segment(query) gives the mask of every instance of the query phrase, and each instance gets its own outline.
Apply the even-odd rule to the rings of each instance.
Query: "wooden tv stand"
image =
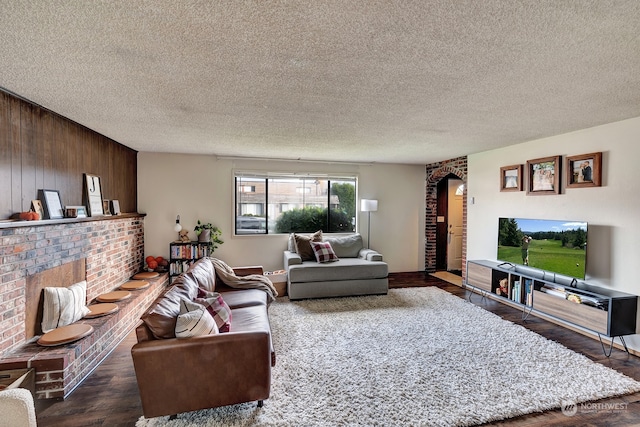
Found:
[[[636,323],[638,296],[602,287],[595,286],[553,273],[528,267],[487,260],[475,260],[467,262],[467,275],[465,287],[484,296],[490,295],[499,301],[522,307],[524,314],[542,314],[597,333],[605,353],[609,358],[615,337],[619,337],[626,351],[629,352],[623,336],[636,334]],[[608,353],[602,340],[602,336],[611,338]]]

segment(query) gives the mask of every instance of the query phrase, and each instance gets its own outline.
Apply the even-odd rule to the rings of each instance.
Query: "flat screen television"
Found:
[[[497,258],[498,260],[516,265],[527,265],[534,268],[578,279],[585,279],[586,271],[587,231],[587,223],[583,221],[571,221],[513,218],[499,218]]]

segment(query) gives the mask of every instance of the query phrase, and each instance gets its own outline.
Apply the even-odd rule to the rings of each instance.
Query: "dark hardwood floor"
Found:
[[[36,407],[38,426],[48,426],[82,427],[89,426],[133,426],[142,413],[130,351],[136,340],[133,331],[96,370],[64,401],[36,401]],[[615,348],[609,359],[604,355],[599,341],[533,316],[522,324],[521,311],[489,299],[483,299],[474,293],[471,297],[472,302],[508,320],[518,323],[595,361],[625,374],[640,381],[640,359]],[[603,402],[616,405],[610,410],[579,411],[574,417],[566,416],[559,410],[533,414],[486,425],[514,426],[640,426],[640,393],[617,398],[607,399]],[[433,277],[420,274],[407,274],[391,277],[390,284],[391,288],[403,287],[436,286],[463,298],[468,298],[470,294],[466,290]]]

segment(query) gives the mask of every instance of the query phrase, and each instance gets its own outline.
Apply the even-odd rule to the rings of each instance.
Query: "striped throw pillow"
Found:
[[[57,328],[68,325],[77,321],[84,317],[90,311],[86,306],[86,280],[67,287],[44,287],[43,319],[41,325],[43,333],[49,332]]]
[[[217,334],[218,328],[214,319],[202,305],[185,299],[181,299],[180,304],[180,313],[177,318],[176,323],[175,334],[177,338],[185,338],[204,335]]]

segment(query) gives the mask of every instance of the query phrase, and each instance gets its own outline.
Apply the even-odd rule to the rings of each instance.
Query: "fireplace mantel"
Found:
[[[30,221],[11,219],[0,220],[0,229],[11,228],[28,227],[49,225],[74,223],[83,222],[108,221],[126,218],[132,218],[145,217],[147,214],[135,213],[122,213],[117,215],[113,215],[79,218],[73,218],[51,219],[46,220]]]

